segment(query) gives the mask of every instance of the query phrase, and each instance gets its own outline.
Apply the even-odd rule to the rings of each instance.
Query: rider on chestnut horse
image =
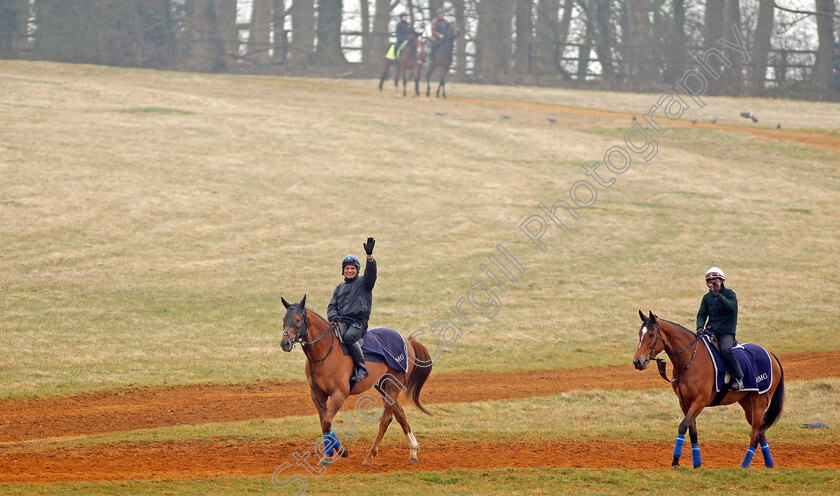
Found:
[[[431,49],[429,56],[430,60],[433,57],[437,49],[442,43],[446,35],[448,26],[448,22],[445,18],[445,13],[444,9],[438,9],[436,12],[436,17],[432,20]]]
[[[363,246],[367,256],[365,271],[363,275],[359,277],[360,265],[358,258],[353,255],[346,256],[342,263],[342,272],[345,280],[337,286],[329,303],[327,313],[328,319],[333,325],[338,326],[344,342],[348,347],[354,362],[354,369],[351,381],[359,382],[369,375],[361,345],[358,341],[363,337],[367,329],[372,303],[372,293],[377,277],[377,267],[372,255],[375,242],[374,238],[369,237]]]
[[[415,31],[412,25],[408,21],[408,12],[404,12],[400,14],[400,20],[396,26],[396,43],[394,46],[394,55],[395,59],[399,60],[400,50],[404,42],[412,40],[415,36]]]
[[[743,374],[737,359],[732,351],[735,341],[738,309],[737,298],[734,291],[724,286],[725,276],[721,269],[713,267],[706,272],[705,279],[710,291],[703,296],[697,316],[696,324],[698,335],[705,330],[716,335],[721,354],[732,379],[730,386],[730,391],[738,391],[743,389]]]

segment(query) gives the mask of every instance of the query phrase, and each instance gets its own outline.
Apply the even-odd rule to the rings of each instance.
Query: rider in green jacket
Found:
[[[735,338],[738,310],[737,298],[735,292],[724,285],[725,277],[721,269],[712,266],[705,274],[706,282],[709,291],[702,299],[697,316],[696,324],[698,333],[705,331],[715,333],[721,354],[732,379],[729,390],[736,391],[743,389],[743,373],[732,349],[735,344]]]

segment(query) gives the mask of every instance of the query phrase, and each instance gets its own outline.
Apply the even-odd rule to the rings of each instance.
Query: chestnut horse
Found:
[[[436,98],[442,96],[446,100],[445,83],[445,77],[448,72],[453,60],[454,44],[455,39],[460,33],[460,29],[450,23],[447,27],[443,40],[438,41],[439,45],[432,51],[434,52],[430,57],[429,68],[427,74],[427,89],[426,96],[430,97],[430,79],[435,70],[439,71],[440,75],[439,85],[436,91]]]
[[[660,319],[651,312],[646,316],[639,310],[642,325],[639,331],[639,343],[633,362],[637,370],[643,370],[660,352],[665,351],[673,366],[673,377],[670,381],[685,416],[679,426],[672,466],[678,466],[686,430],[689,431],[692,448],[693,465],[696,469],[702,465],[697,437],[696,418],[705,407],[710,406],[715,395],[715,373],[712,359],[706,346],[701,344],[702,337],[677,324]],[[765,431],[775,424],[780,418],[784,402],[784,384],[783,371],[778,358],[771,354],[772,380],[769,390],[761,394],[756,391],[727,392],[719,404],[726,405],[738,402],[745,412],[746,420],[752,427],[750,445],[741,467],[747,469],[760,442],[765,465],[772,468],[773,460],[766,440]]]
[[[395,96],[399,95],[398,87],[400,78],[402,77],[403,83],[403,96],[407,96],[406,88],[407,82],[407,76],[409,72],[412,74],[415,87],[413,96],[419,97],[420,63],[426,60],[425,45],[421,42],[420,33],[415,31],[414,36],[407,40],[403,49],[401,50],[398,58],[392,59],[387,58],[387,50],[385,59],[383,72],[380,79],[379,88],[380,93],[382,90],[384,81],[388,76],[391,65],[396,65],[397,68],[394,81],[395,87]],[[397,47],[393,46],[396,52]]]
[[[334,329],[326,320],[305,306],[306,295],[300,303],[292,304],[281,298],[286,310],[281,348],[289,353],[296,343],[300,343],[307,358],[305,373],[312,399],[319,414],[325,449],[331,456],[334,445],[342,458],[350,453],[340,443],[332,430],[333,419],[348,396],[361,394],[372,387],[382,396],[385,403],[378,434],[362,465],[372,465],[380,443],[394,416],[403,429],[409,445],[409,463],[418,463],[419,445],[406,418],[404,411],[397,400],[400,393],[404,391],[412,403],[425,413],[431,415],[419,402],[420,392],[431,372],[432,364],[428,351],[421,343],[410,339],[408,343],[408,371],[404,372],[390,367],[384,363],[366,361],[370,375],[350,388],[350,377],[353,370],[352,357],[343,354]],[[328,465],[336,458],[322,458],[319,465]]]

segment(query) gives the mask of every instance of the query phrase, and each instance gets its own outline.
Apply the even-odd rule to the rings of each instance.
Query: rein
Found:
[[[336,326],[330,326],[327,331],[320,336],[310,341],[306,341],[302,336],[306,336],[308,327],[306,310],[304,310],[302,314],[302,332],[295,328],[295,338],[291,339],[292,345],[296,343],[300,343],[307,358],[313,365],[324,361],[328,358],[332,351],[335,343],[335,333],[333,332]],[[332,335],[333,337],[328,350],[323,358],[314,361],[309,354],[309,349],[315,344],[326,337],[328,335]],[[290,336],[289,330],[284,330],[282,335]]]
[[[679,351],[670,356],[673,362],[673,358],[678,356],[694,345],[694,350],[691,358],[681,372],[679,376],[676,375],[676,371],[673,372],[674,379],[668,379],[666,373],[665,364],[666,360],[659,358],[652,358],[657,344],[661,334],[661,326],[654,323],[654,327],[657,333],[653,347],[647,357],[648,361],[652,360],[656,361],[659,373],[661,377],[670,383],[677,382],[689,367],[695,358],[699,345],[699,341],[703,338],[702,334],[697,335],[693,341]]]

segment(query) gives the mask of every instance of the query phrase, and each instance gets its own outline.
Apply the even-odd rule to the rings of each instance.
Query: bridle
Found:
[[[334,326],[330,326],[327,331],[320,336],[310,341],[306,340],[308,324],[307,319],[307,314],[304,308],[301,313],[301,322],[300,326],[295,325],[292,329],[295,335],[292,339],[289,327],[284,327],[282,335],[290,340],[293,348],[296,343],[300,343],[304,352],[308,359],[312,364],[323,362],[330,354],[335,343],[335,339]],[[314,361],[309,355],[309,351],[313,345],[326,337],[328,334],[333,336],[329,349],[323,358]]]
[[[672,360],[687,350],[694,345],[694,350],[691,358],[686,365],[681,371],[679,376],[673,371],[674,379],[668,379],[665,370],[665,360],[660,358],[653,358],[656,354],[656,347],[661,336],[661,325],[657,324],[655,319],[649,319],[656,332],[654,343],[646,358],[648,362],[652,360],[656,361],[660,375],[668,382],[677,382],[679,379],[689,367],[695,358],[697,353],[699,342],[702,338],[702,334],[698,334],[694,340],[682,349],[670,356]]]

